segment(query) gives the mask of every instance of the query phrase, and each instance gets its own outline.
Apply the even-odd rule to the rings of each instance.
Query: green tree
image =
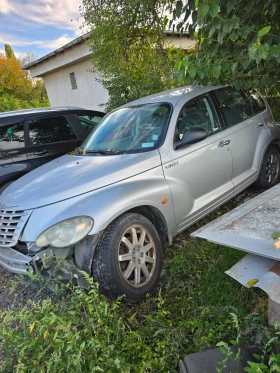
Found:
[[[7,58],[15,58],[15,56],[13,50],[9,44],[4,44],[5,52]]]
[[[170,88],[174,83],[172,71],[174,64],[172,60],[173,52],[171,47],[165,44],[164,30],[166,23],[163,13],[165,1],[159,0],[129,0],[83,0],[83,14],[86,26],[91,29],[90,46],[93,59],[94,70],[101,73],[100,81],[109,92],[109,101],[106,109],[111,109],[137,98]]]
[[[177,26],[178,30],[189,30],[191,37],[197,37],[196,50],[194,54],[178,59],[176,67],[179,72],[178,76],[182,83],[216,84],[229,84],[239,88],[267,88],[276,87],[276,91],[279,92],[280,71],[280,4],[278,0],[249,0],[245,1],[239,0],[190,0],[186,2],[181,0],[175,1],[169,0],[169,8],[173,15],[173,19],[181,18]]]

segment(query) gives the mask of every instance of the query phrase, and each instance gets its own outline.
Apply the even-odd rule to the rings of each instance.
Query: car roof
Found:
[[[174,107],[184,96],[188,95],[191,98],[210,91],[214,89],[221,88],[222,86],[216,87],[218,86],[184,86],[186,87],[175,88],[170,90],[157,93],[128,103],[121,107],[127,107],[140,105],[149,103],[158,102],[164,102],[172,104]]]
[[[72,106],[66,106],[62,107],[54,107],[36,108],[19,110],[6,112],[0,112],[0,125],[3,124],[9,124],[16,123],[19,121],[23,121],[29,116],[44,114],[58,113],[63,112],[70,112],[73,110],[94,111],[101,113],[103,113],[99,111],[86,109],[84,108]]]

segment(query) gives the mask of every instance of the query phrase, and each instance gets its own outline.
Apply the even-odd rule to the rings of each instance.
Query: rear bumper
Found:
[[[33,273],[33,267],[31,266],[32,258],[17,251],[11,248],[5,247],[0,247],[0,265],[7,269],[8,270],[14,273],[27,275],[29,273]]]

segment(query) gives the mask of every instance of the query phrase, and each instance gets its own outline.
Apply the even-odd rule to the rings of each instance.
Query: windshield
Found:
[[[156,103],[122,108],[116,110],[104,117],[104,118],[97,127],[87,138],[81,146],[84,155],[103,154],[107,155],[129,153],[141,152],[153,150],[159,147],[163,139],[170,115],[171,111],[171,105],[164,103]]]

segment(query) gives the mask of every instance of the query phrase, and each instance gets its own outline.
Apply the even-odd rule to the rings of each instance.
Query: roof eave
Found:
[[[44,61],[60,53],[65,51],[65,50],[70,48],[90,38],[90,32],[87,33],[79,37],[63,46],[48,54],[28,64],[25,65],[20,69],[25,70],[29,70],[31,66],[32,67],[35,66]]]
[[[77,38],[63,46],[48,54],[28,64],[25,65],[20,69],[24,70],[28,70],[32,67],[37,65],[44,61],[48,60],[49,58],[53,57],[62,52],[90,38],[90,33],[92,32],[87,32],[87,33]],[[185,35],[189,35],[189,31],[182,32],[182,33],[171,30],[166,30],[163,32],[167,35],[177,35],[181,36]]]

